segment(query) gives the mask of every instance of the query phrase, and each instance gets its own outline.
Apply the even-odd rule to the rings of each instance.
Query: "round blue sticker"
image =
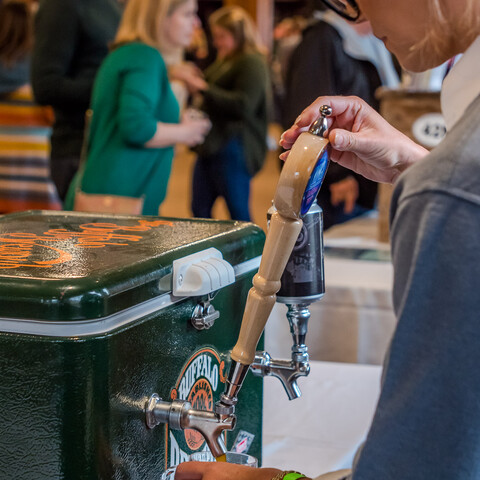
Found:
[[[324,179],[328,165],[329,161],[329,156],[326,148],[323,153],[319,158],[314,168],[311,176],[308,182],[302,199],[300,215],[303,216],[307,213],[315,199]]]

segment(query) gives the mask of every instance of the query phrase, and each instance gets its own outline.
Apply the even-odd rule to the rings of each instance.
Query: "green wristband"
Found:
[[[303,478],[307,478],[305,475],[299,472],[291,470],[287,471],[284,471],[280,472],[271,479],[274,480],[295,480]],[[310,480],[312,479],[307,479]]]
[[[283,480],[298,480],[296,479],[306,478],[306,476],[298,472],[290,472],[285,475],[284,474]]]

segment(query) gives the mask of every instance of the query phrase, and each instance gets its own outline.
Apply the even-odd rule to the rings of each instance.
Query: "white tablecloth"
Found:
[[[381,364],[395,326],[395,317],[393,312],[391,295],[392,291],[393,268],[390,261],[364,260],[358,258],[388,257],[388,245],[377,242],[374,237],[376,222],[375,218],[357,219],[329,230],[325,236],[326,253],[325,258],[325,274],[326,292],[323,298],[309,307],[311,313],[307,343],[311,359],[329,361]],[[292,342],[286,315],[286,305],[276,304],[266,327],[266,350],[275,358],[289,358]]]
[[[289,401],[278,379],[266,377],[264,382],[263,453],[262,466],[296,470],[313,477],[326,472],[343,468],[350,468],[357,449],[364,439],[370,424],[379,394],[381,367],[367,365],[319,362],[313,361],[310,376],[299,381],[303,394],[299,399]]]

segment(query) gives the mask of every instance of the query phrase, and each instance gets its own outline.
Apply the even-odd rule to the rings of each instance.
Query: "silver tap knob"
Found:
[[[315,135],[319,136],[324,137],[328,129],[327,117],[331,116],[333,112],[331,107],[327,105],[322,105],[319,109],[320,115],[310,127],[309,132]]]

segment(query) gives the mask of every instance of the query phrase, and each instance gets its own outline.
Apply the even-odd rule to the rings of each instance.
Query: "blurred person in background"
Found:
[[[285,129],[292,125],[300,112],[320,95],[357,95],[378,111],[379,105],[374,93],[381,86],[398,87],[399,79],[390,54],[381,41],[373,36],[369,23],[351,24],[334,12],[326,9],[321,0],[311,0],[312,11],[311,20],[303,32],[302,39],[290,58],[285,81],[285,95],[283,105],[282,125]],[[327,171],[323,186],[316,199],[323,210],[325,229],[353,218],[374,208],[378,184],[335,163],[331,163]]]
[[[49,167],[49,141],[53,116],[50,108],[37,105],[33,102],[31,89],[29,83],[29,62],[34,40],[33,33],[33,17],[34,3],[27,0],[4,0],[0,5],[0,214],[32,209],[60,209],[61,204],[50,176]]]
[[[73,176],[78,168],[83,139],[85,113],[89,105],[94,80],[98,68],[108,52],[108,45],[115,36],[121,14],[121,5],[115,0],[41,0],[35,23],[35,44],[32,57],[32,85],[36,101],[43,105],[51,105],[55,113],[55,120],[51,141],[51,174],[60,196],[63,200]]]
[[[308,22],[305,17],[298,15],[290,17],[286,17],[276,24],[273,33],[273,50],[270,62],[274,109],[274,120],[278,123],[282,123],[282,106],[285,95],[285,86],[290,58],[292,54],[302,39],[302,32]]]
[[[172,48],[168,51],[161,51],[167,65],[168,73],[172,88],[179,102],[181,111],[185,109],[191,102],[193,94],[204,85],[204,79],[201,67],[202,63],[206,60],[209,54],[207,40],[203,29],[199,20],[195,26],[191,41],[187,48]]]
[[[253,21],[246,11],[238,6],[220,8],[209,17],[209,23],[214,45],[217,51],[217,59],[205,71],[205,80],[200,87],[192,86],[201,94],[196,98],[201,109],[207,114],[212,123],[212,129],[201,146],[196,149],[198,156],[194,169],[193,184],[192,210],[195,217],[210,218],[215,200],[220,196],[224,198],[232,219],[250,221],[249,207],[250,179],[262,168],[265,159],[268,117],[269,81],[268,69]]]
[[[190,82],[195,81],[195,77],[203,78],[201,72],[195,64],[185,61],[185,55],[186,47],[182,44],[180,45],[169,43],[161,45],[161,55],[166,65],[171,87],[174,93],[180,108],[180,113],[186,108],[189,97],[188,83],[184,77],[189,77]]]
[[[165,197],[173,159],[175,144],[180,143],[192,146],[202,142],[210,127],[208,119],[198,117],[187,110],[179,124],[179,106],[170,84],[164,59],[160,51],[189,46],[194,28],[198,21],[196,0],[129,0],[122,19],[110,53],[103,63],[96,78],[91,105],[93,113],[90,129],[87,162],[70,186],[65,208],[73,208],[76,187],[87,193],[106,194],[136,197],[144,196],[143,215],[158,215],[159,206]]]
[[[191,97],[198,89],[204,85],[203,74],[201,70],[194,61],[186,60],[186,49],[182,47],[171,47],[163,47],[162,55],[167,66],[168,75],[170,80],[172,89],[176,97],[180,107],[181,112],[190,104]],[[193,32],[198,31],[197,28]]]
[[[24,1],[19,1],[3,0],[0,4],[0,98],[23,87],[27,87],[30,81],[30,56],[33,45],[33,19],[28,2]]]
[[[205,64],[208,60],[210,54],[210,50],[206,33],[202,25],[199,23],[195,29],[191,44],[187,48],[185,53],[186,55],[186,59],[192,62],[196,65],[201,69],[205,68],[207,65]]]

